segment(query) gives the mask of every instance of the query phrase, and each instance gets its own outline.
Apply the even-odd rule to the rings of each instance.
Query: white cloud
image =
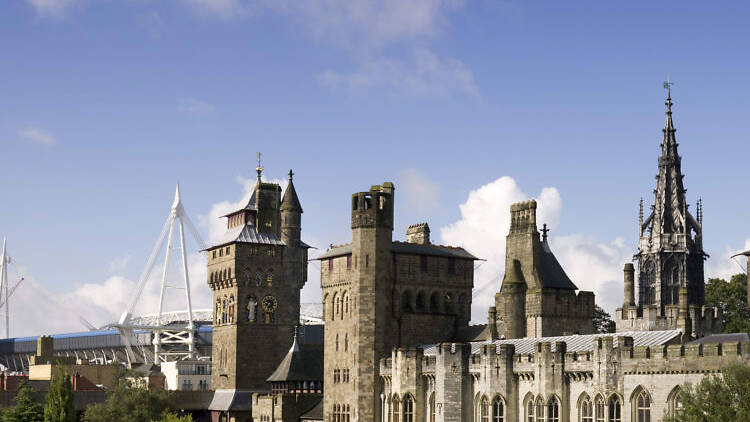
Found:
[[[224,20],[229,20],[242,17],[246,15],[250,8],[249,3],[241,0],[181,0],[186,4],[197,14],[205,16],[218,18]]]
[[[750,250],[750,239],[745,239],[744,249],[734,249],[729,246],[725,246],[723,253],[713,253],[707,262],[705,269],[706,282],[710,278],[722,278],[729,281],[732,275],[746,271],[746,266],[747,262],[745,257],[739,257],[731,258],[731,256],[744,251]]]
[[[48,132],[44,130],[37,127],[30,127],[20,131],[19,134],[23,139],[36,143],[50,146],[55,144],[56,140],[54,136]]]
[[[45,17],[58,18],[64,16],[66,11],[72,6],[80,0],[27,0],[28,3],[34,8],[38,15]]]
[[[441,59],[431,51],[422,48],[414,50],[412,57],[408,60],[385,58],[364,61],[359,68],[351,72],[340,72],[328,70],[318,76],[322,84],[333,89],[343,88],[353,92],[363,92],[375,89],[383,89],[393,96],[400,97],[443,97],[456,94],[479,98],[479,92],[471,69],[458,60],[453,58]]]
[[[438,203],[439,193],[439,185],[435,182],[429,179],[416,169],[410,168],[400,172],[398,186],[402,193],[400,196],[404,199],[406,204],[409,208],[419,212],[425,211],[436,207]]]
[[[462,246],[477,256],[487,260],[477,264],[472,312],[474,322],[485,322],[488,307],[494,305],[494,294],[499,291],[504,271],[506,238],[510,224],[510,204],[527,199],[531,196],[523,192],[512,177],[504,176],[471,192],[464,203],[460,205],[461,219],[440,229],[443,244]],[[557,258],[573,282],[582,290],[593,290],[597,295],[597,303],[612,312],[622,300],[622,267],[630,258],[630,251],[620,238],[610,242],[602,242],[585,233],[566,236],[549,236],[550,245]],[[538,204],[537,213],[538,226],[545,223],[553,230],[557,227],[562,209],[562,200],[556,187],[543,188],[536,198]]]
[[[130,254],[124,256],[115,258],[109,262],[108,267],[108,273],[123,273],[126,269],[131,258]]]
[[[288,0],[264,0],[265,6],[273,10],[279,11],[294,18],[311,31],[316,37],[336,43],[345,43],[358,48],[367,47],[377,47],[394,42],[435,36],[446,23],[446,15],[458,9],[463,5],[463,1],[451,0],[328,0],[310,1]]]
[[[203,101],[194,98],[190,98],[181,101],[178,107],[180,111],[185,113],[195,115],[206,116],[215,114],[216,110],[213,106]]]

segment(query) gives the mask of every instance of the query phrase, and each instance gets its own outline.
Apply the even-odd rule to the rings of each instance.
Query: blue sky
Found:
[[[555,188],[548,198],[552,245],[579,285],[597,289],[599,301],[611,310],[621,298],[621,266],[634,251],[638,199],[651,203],[664,115],[663,79],[673,80],[674,115],[690,204],[703,197],[708,275],[726,275],[738,269],[726,254],[746,246],[749,202],[745,182],[749,105],[748,5],[738,1],[709,9],[704,2],[562,2],[398,0],[376,1],[164,0],[11,0],[0,4],[0,131],[2,192],[0,234],[7,237],[18,272],[87,309],[90,292],[117,277],[124,292],[139,275],[170,206],[175,183],[181,183],[185,207],[208,239],[215,210],[240,200],[254,172],[256,151],[262,151],[266,177],[282,180],[290,167],[305,211],[303,237],[319,247],[348,241],[348,194],[391,179],[397,186],[397,239],[411,223],[428,220],[438,243],[449,238],[489,260],[479,283],[491,284],[475,297],[475,319],[480,323],[489,297],[499,286],[490,273],[501,273],[508,200],[521,196],[543,196],[543,188]],[[471,206],[483,207],[490,221],[487,234],[453,229],[472,216]],[[73,324],[52,327],[13,317],[20,335],[42,329],[75,329]],[[92,319],[104,320],[120,311],[101,302]],[[308,300],[316,299],[317,280],[312,278],[303,296]],[[25,303],[20,287],[17,309]]]

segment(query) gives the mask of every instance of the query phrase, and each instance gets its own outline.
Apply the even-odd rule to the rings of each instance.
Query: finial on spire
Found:
[[[261,160],[262,154],[261,152],[257,152],[256,157],[257,155],[257,164],[258,162],[256,169],[257,175],[257,179],[259,183],[261,180],[261,175],[263,168],[261,164]]]
[[[701,226],[702,224],[703,216],[702,199],[700,196],[697,202],[697,221]]]
[[[663,82],[663,86],[667,91],[667,99],[665,103],[666,106],[667,104],[667,113],[671,115],[671,108],[672,104],[671,97],[671,86],[675,84],[674,83],[670,81],[668,76],[666,81]]]
[[[292,181],[294,173],[293,173],[292,169],[290,169],[288,174],[289,178],[289,181]]]
[[[547,241],[547,233],[551,230],[547,228],[547,224],[545,223],[544,222],[543,227],[541,230],[542,234],[542,241],[545,242]]]

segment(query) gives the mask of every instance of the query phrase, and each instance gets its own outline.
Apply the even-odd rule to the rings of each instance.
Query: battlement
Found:
[[[420,223],[418,224],[414,224],[409,226],[406,233],[406,239],[407,243],[421,244],[426,245],[430,244],[430,229],[428,223]]]
[[[537,227],[536,224],[536,214],[537,204],[535,200],[529,200],[512,204],[510,208],[511,212],[511,221],[510,234],[535,232]]]
[[[352,194],[352,208],[351,229],[364,228],[376,228],[374,227],[388,228],[392,230],[394,213],[393,201],[394,197],[394,185],[390,182],[386,182],[381,185],[373,185],[368,192],[360,192]]]

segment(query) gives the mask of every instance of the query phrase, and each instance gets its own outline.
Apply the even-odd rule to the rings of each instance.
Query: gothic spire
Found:
[[[651,225],[651,234],[685,233],[690,222],[687,213],[687,208],[683,183],[683,176],[681,172],[681,158],[677,151],[678,144],[675,136],[676,132],[672,117],[671,82],[665,82],[663,86],[667,89],[666,110],[666,118],[661,147],[661,154],[658,161],[657,185],[655,191],[653,218],[649,218]]]

